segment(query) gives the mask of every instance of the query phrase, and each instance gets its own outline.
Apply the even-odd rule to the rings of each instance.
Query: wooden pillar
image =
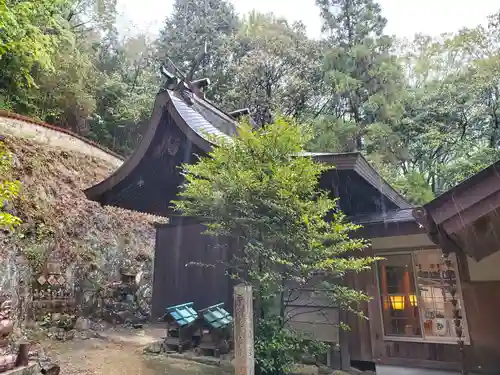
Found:
[[[252,286],[241,284],[234,287],[234,307],[233,311],[234,317],[234,344],[235,366],[235,375],[254,375],[255,370],[254,355],[253,308],[253,303]]]
[[[339,335],[340,357],[340,370],[351,371],[351,361],[349,349],[349,333],[343,328],[339,327]],[[340,321],[347,322],[349,319],[348,312],[340,310],[339,315]]]

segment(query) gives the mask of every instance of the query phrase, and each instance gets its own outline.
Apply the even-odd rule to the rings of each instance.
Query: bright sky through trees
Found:
[[[402,37],[411,37],[416,33],[423,33],[433,35],[439,35],[440,33],[456,31],[462,27],[473,27],[486,21],[486,16],[500,9],[500,3],[496,0],[477,0],[473,2],[465,0],[379,0],[385,16],[388,20],[387,32]],[[232,0],[238,13],[245,13],[253,9],[263,12],[272,12],[291,21],[299,20],[305,23],[311,36],[315,37],[320,34],[321,24],[317,8],[314,0],[302,0],[298,1],[282,0]],[[119,8],[121,13],[120,28],[126,32],[149,31],[155,34],[161,26],[164,19],[171,10],[173,0],[119,0]]]

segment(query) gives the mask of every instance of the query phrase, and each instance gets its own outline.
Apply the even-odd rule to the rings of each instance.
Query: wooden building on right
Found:
[[[351,219],[364,227],[356,234],[371,240],[370,255],[383,257],[370,272],[352,277],[347,281],[353,287],[366,290],[374,299],[364,307],[370,320],[349,319],[352,330],[347,334],[348,348],[343,353],[351,358],[342,360],[354,364],[366,362],[374,363],[378,375],[395,375],[416,374],[437,375],[454,373],[477,374],[500,374],[500,162],[497,162],[422,207],[395,210],[382,213],[356,216]]]
[[[347,369],[351,366],[376,366],[377,375],[436,375],[462,372],[500,374],[500,174],[500,162],[484,170],[422,207],[414,208],[379,176],[360,153],[304,153],[316,161],[336,167],[321,176],[319,186],[338,199],[340,208],[353,222],[363,225],[354,235],[363,237],[372,243],[366,254],[383,257],[370,271],[348,276],[346,283],[356,289],[365,290],[374,298],[362,308],[369,319],[364,321],[320,300],[316,289],[305,286],[291,307],[300,313],[299,317],[289,319],[294,328],[314,334],[315,338],[331,344],[330,359],[340,357],[338,361],[326,360],[329,364]],[[164,315],[169,306],[193,302],[195,306],[206,307],[223,302],[229,310],[232,305],[232,282],[221,267],[185,267],[191,263],[218,264],[232,253],[233,244],[203,235],[204,227],[200,219],[181,217],[172,210],[170,202],[176,198],[183,180],[178,165],[197,162],[198,155],[205,155],[217,145],[207,135],[228,140],[237,135],[239,111],[226,113],[205,98],[201,81],[168,83],[157,95],[149,128],[135,151],[112,176],[85,191],[88,198],[99,203],[168,217],[168,224],[158,225],[154,265],[152,315],[156,318]],[[346,321],[352,327],[350,332],[338,331],[339,320]]]

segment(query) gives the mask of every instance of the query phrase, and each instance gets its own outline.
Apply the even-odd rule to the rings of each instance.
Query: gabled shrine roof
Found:
[[[191,156],[208,152],[216,145],[218,139],[231,140],[237,130],[237,122],[235,118],[219,109],[212,103],[188,90],[181,92],[164,89],[157,94],[150,123],[139,145],[131,156],[109,177],[100,183],[84,191],[88,199],[99,202],[103,205],[109,205],[161,215],[167,214],[164,202],[171,201],[176,196],[179,186],[177,177],[170,175],[160,181],[155,177],[166,173],[166,168],[173,172],[168,151],[169,136],[167,129],[174,129],[193,144],[182,162],[193,162]],[[357,151],[352,153],[303,153],[319,161],[334,165],[336,170],[357,175],[361,184],[371,186],[374,198],[380,192],[379,197],[388,202],[388,209],[412,207],[409,203],[388,184],[381,177]],[[188,101],[182,95],[188,95]]]
[[[412,222],[417,222],[413,216],[413,212],[414,208],[402,208],[398,209],[357,215],[350,217],[350,221],[351,219],[354,223],[362,225],[381,224],[401,223]]]
[[[196,321],[198,317],[198,313],[193,308],[194,303],[192,302],[179,305],[171,306],[167,308],[167,314],[181,327],[192,324]]]
[[[445,251],[450,252],[463,252],[477,261],[481,260],[498,251],[500,247],[500,241],[497,234],[499,223],[497,219],[500,208],[500,160],[478,172],[442,194],[423,206],[414,210],[413,214],[417,221],[425,227],[430,239]]]
[[[149,126],[139,145],[121,166],[109,177],[100,183],[84,190],[88,199],[107,204],[102,198],[102,194],[110,190],[125,179],[139,164],[146,154],[162,125],[167,126],[162,123],[166,111],[171,117],[187,138],[206,153],[214,146],[214,138],[220,137],[229,140],[236,131],[237,123],[235,119],[219,110],[209,102],[199,98],[191,93],[191,98],[195,104],[190,106],[181,98],[179,93],[169,90],[161,90],[156,97]]]

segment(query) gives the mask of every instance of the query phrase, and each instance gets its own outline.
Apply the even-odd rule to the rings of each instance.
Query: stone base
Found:
[[[228,372],[234,372],[234,366],[231,360],[222,358],[209,357],[205,356],[198,356],[191,352],[187,352],[185,353],[165,353],[167,358],[180,359],[184,360],[191,361],[207,365],[219,367]]]
[[[207,365],[220,367],[230,372],[234,372],[234,367],[232,363],[232,353],[230,354],[223,355],[219,357],[214,357],[199,355],[196,350],[192,350],[181,353],[175,351],[169,350],[165,345],[163,340],[159,340],[151,343],[144,348],[144,353],[147,354],[164,355],[169,358],[191,361]]]
[[[20,367],[1,373],[3,375],[34,375],[39,373],[39,369],[37,363],[35,362],[31,362],[26,366]]]

